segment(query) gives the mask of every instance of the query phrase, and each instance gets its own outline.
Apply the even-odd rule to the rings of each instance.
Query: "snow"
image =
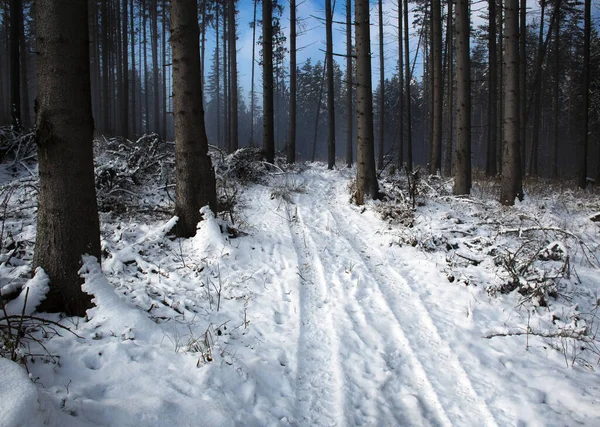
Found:
[[[62,333],[42,341],[48,352],[58,358],[35,357],[27,363],[31,378],[15,363],[0,359],[0,425],[99,426],[196,426],[363,425],[376,426],[495,426],[600,425],[600,379],[597,370],[598,355],[580,351],[578,341],[555,333],[593,328],[600,287],[598,268],[600,226],[588,219],[600,209],[600,198],[592,193],[531,196],[511,209],[495,203],[492,189],[479,184],[471,198],[456,198],[443,190],[450,184],[433,180],[423,186],[411,227],[381,217],[406,196],[390,175],[383,186],[392,199],[352,206],[348,189],[355,170],[327,170],[323,164],[314,163],[269,175],[264,182],[246,185],[240,192],[234,224],[217,217],[206,207],[195,238],[177,239],[167,234],[178,218],[156,215],[102,213],[102,263],[86,256],[80,272],[95,304],[85,319],[38,314],[72,329],[77,335]],[[513,254],[519,263],[523,252],[531,262],[518,271],[518,278],[533,289],[532,294],[503,293],[498,289],[511,278],[501,262]],[[31,218],[16,215],[5,224],[15,240],[32,241]],[[34,307],[48,285],[48,279],[40,269],[31,280],[18,282],[30,289],[27,307]],[[9,290],[10,278],[23,276],[32,248],[29,244],[20,266],[0,265],[1,286]],[[546,297],[543,276],[562,273],[556,285],[557,298]],[[149,191],[142,196],[149,206],[166,205],[164,194]],[[534,248],[535,233],[547,233],[547,239]],[[18,299],[7,305],[13,313],[23,301]],[[226,233],[228,225],[247,234]],[[30,353],[43,353],[33,342]],[[576,239],[557,230],[568,230]]]

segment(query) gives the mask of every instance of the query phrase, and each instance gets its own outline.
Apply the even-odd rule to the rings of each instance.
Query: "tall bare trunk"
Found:
[[[430,171],[428,171],[432,174],[438,173],[441,169],[442,136],[443,112],[443,83],[442,60],[442,41],[441,4],[440,0],[432,0],[432,18],[433,32],[432,36],[433,88],[433,94],[432,141]]]
[[[500,201],[503,205],[513,205],[515,198],[521,193],[521,173],[519,139],[519,54],[518,50],[519,44],[519,0],[505,0],[505,57],[504,61],[505,65],[505,91],[504,95],[505,101],[503,153],[502,160],[502,175]]]
[[[296,105],[297,101],[296,97],[297,83],[296,38],[297,37],[296,28],[296,0],[290,0],[290,93],[289,116],[289,131],[287,151],[287,163],[295,163],[296,147],[296,137],[297,131],[296,126],[297,120]]]
[[[553,88],[553,103],[554,115],[553,124],[554,128],[553,133],[551,153],[551,177],[555,179],[558,174],[558,146],[559,132],[560,114],[559,95],[560,73],[560,13],[561,1],[557,0],[555,5],[557,16],[557,23],[554,27],[555,35],[554,57],[555,61],[555,76]]]
[[[380,86],[379,101],[378,142],[377,165],[377,169],[383,169],[384,163],[384,148],[385,104],[385,90],[384,86],[385,82],[384,75],[385,70],[384,67],[384,52],[383,45],[384,41],[383,26],[383,15],[382,0],[378,0],[378,13],[379,17],[378,21],[379,29],[379,62],[380,74],[379,82]]]
[[[526,110],[527,94],[526,86],[527,82],[527,62],[526,41],[527,37],[526,22],[526,0],[520,0],[520,17],[519,48],[519,67],[519,85],[520,89],[519,93],[520,133],[520,157],[521,161],[522,175],[525,173],[526,160],[527,122],[527,112]]]
[[[486,175],[494,177],[497,173],[497,160],[496,156],[497,152],[497,114],[498,96],[497,84],[498,80],[497,45],[497,39],[496,26],[497,22],[496,11],[496,0],[488,0],[489,15],[488,26],[489,24],[488,47],[488,67],[489,71],[488,78],[488,129],[486,167]]]
[[[254,147],[255,143],[254,139],[255,131],[254,129],[255,125],[255,116],[254,118],[255,110],[255,63],[256,41],[256,31],[257,21],[256,17],[257,13],[257,4],[259,0],[253,0],[253,23],[252,30],[253,28],[252,37],[252,55],[251,78],[251,125],[250,146]]]
[[[411,82],[412,78],[409,55],[410,53],[409,36],[408,17],[409,13],[408,8],[408,0],[404,0],[404,8],[403,12],[404,16],[404,48],[405,60],[406,94],[406,110],[407,116],[406,120],[407,128],[407,160],[406,169],[411,172],[413,167],[412,142],[412,122],[411,107],[412,103],[411,92]]]
[[[589,97],[590,75],[589,69],[590,65],[590,49],[591,27],[591,0],[584,0],[584,53],[583,76],[582,88],[583,90],[582,96],[583,100],[583,122],[581,138],[581,145],[580,160],[578,182],[579,187],[585,189],[587,184],[587,163],[589,116]],[[597,167],[600,175],[600,161]]]
[[[163,136],[166,140],[168,138],[167,131],[168,100],[167,93],[167,70],[166,53],[167,49],[166,38],[166,29],[167,25],[166,12],[167,4],[166,0],[162,0],[162,61],[162,120],[161,127]]]
[[[133,0],[130,0],[130,23],[131,35],[130,39],[132,72],[131,76],[131,85],[132,89],[131,94],[131,131],[134,138],[137,134],[137,124],[136,101],[136,72],[135,49],[135,39],[134,16],[134,4]]]
[[[239,148],[238,131],[238,87],[237,74],[236,29],[235,8],[235,4],[234,0],[229,0],[229,53],[230,75],[230,121],[231,125],[230,129],[230,151],[235,151]]]
[[[456,122],[457,130],[456,153],[455,181],[453,190],[454,194],[469,194],[471,187],[471,112],[470,39],[470,25],[469,0],[457,0],[456,13],[457,71],[456,77],[457,81],[457,99]]]
[[[96,257],[100,262],[100,238],[94,179],[93,150],[93,121],[91,103],[88,21],[88,2],[79,0],[60,1],[50,0],[35,0],[37,55],[37,77],[38,81],[36,127],[36,140],[38,151],[40,181],[38,199],[37,232],[33,265],[43,267],[51,281],[50,290],[37,310],[51,312],[64,312],[68,315],[84,316],[87,308],[91,307],[91,296],[81,290],[82,280],[78,273],[82,264],[82,255],[87,254]]]
[[[357,74],[356,78],[357,88],[357,162],[356,203],[361,206],[367,198],[375,199],[378,194],[378,185],[376,175],[374,152],[373,114],[370,45],[370,31],[369,4],[368,0],[355,0],[355,35],[357,62]]]
[[[129,129],[129,76],[128,53],[128,9],[127,0],[123,0],[122,23],[122,55],[123,61],[123,92],[121,116],[121,133],[124,138],[129,138],[130,134]]]
[[[153,85],[154,117],[154,132],[161,134],[160,123],[160,112],[159,77],[158,44],[158,4],[157,0],[152,0],[150,15],[151,19],[151,38],[152,60]],[[160,136],[164,138],[164,134]]]
[[[447,57],[447,67],[448,71],[447,80],[447,99],[448,105],[447,132],[445,152],[444,163],[444,176],[451,176],[452,172],[453,142],[453,116],[452,111],[454,111],[453,86],[454,65],[453,46],[453,38],[454,34],[453,27],[453,0],[448,0],[447,27],[447,48],[448,52]]]
[[[263,149],[266,160],[272,163],[274,160],[274,139],[273,82],[273,53],[272,6],[271,0],[263,0],[262,20],[263,30]]]
[[[200,208],[208,204],[213,211],[217,209],[215,177],[208,151],[208,143],[205,128],[201,88],[198,14],[197,3],[193,1],[171,1],[171,40],[173,63],[173,101],[175,125],[176,201],[175,211],[178,218],[176,232],[179,237],[189,237],[195,235],[197,224],[201,219]]]
[[[353,79],[352,66],[352,4],[351,0],[346,0],[346,65],[346,137],[346,163],[347,167],[351,167],[353,162],[353,119],[354,114],[352,102],[352,93],[353,89],[352,84]]]
[[[531,174],[538,174],[538,151],[540,126],[541,91],[541,78],[538,87],[534,87],[534,106],[533,119],[532,140],[530,150],[529,165],[528,172]],[[541,9],[540,26],[538,38],[538,48],[536,64],[536,76],[541,76],[543,63],[543,41],[545,14],[546,0],[541,0]]]
[[[10,0],[10,59],[11,69],[10,73],[11,83],[11,109],[12,123],[15,129],[20,129],[22,125],[21,112],[21,65],[19,43],[20,28],[22,24],[22,7],[21,0]]]
[[[332,9],[331,0],[325,0],[326,14],[326,44],[327,66],[327,95],[328,129],[328,168],[331,169],[335,166],[335,115],[334,98],[333,53],[332,26]]]

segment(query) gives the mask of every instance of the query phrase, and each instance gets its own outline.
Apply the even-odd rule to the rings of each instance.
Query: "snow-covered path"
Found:
[[[427,310],[409,284],[396,270],[389,257],[367,238],[373,233],[372,224],[362,219],[360,212],[337,203],[337,197],[344,196],[343,188],[332,187],[332,181],[322,176],[309,182],[304,194],[298,194],[286,210],[300,267],[301,340],[299,344],[299,417],[312,425],[497,425],[484,401],[477,396],[465,370],[449,346],[441,337]],[[304,405],[303,394],[308,396],[310,404]]]
[[[436,248],[430,252],[402,242],[403,232],[422,242],[435,233],[447,233],[455,213],[433,200],[415,213],[423,220],[411,230],[384,222],[373,205],[361,208],[349,203],[348,183],[353,178],[353,170],[328,171],[323,164],[311,164],[300,171],[274,174],[266,185],[250,184],[240,195],[236,227],[249,234],[229,239],[223,231],[227,224],[208,215],[193,239],[171,239],[165,234],[175,220],[138,218],[103,221],[103,247],[106,255],[101,267],[93,261],[84,267],[85,288],[94,293],[97,307],[88,312],[88,319],[63,319],[78,335],[56,336],[45,343],[49,352],[61,359],[42,358],[28,366],[39,393],[36,416],[26,426],[232,426],[534,426],[600,425],[600,390],[597,373],[576,366],[565,366],[564,356],[543,340],[521,336],[484,339],[486,331],[505,331],[511,325],[522,325],[525,314],[515,311],[514,300],[489,297],[484,287],[448,281],[448,250]],[[496,273],[468,266],[451,272],[479,277],[482,284]],[[477,227],[465,216],[459,231],[477,237]]]

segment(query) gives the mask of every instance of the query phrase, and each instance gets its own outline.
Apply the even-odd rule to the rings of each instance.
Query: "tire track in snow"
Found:
[[[393,313],[408,342],[407,352],[412,354],[417,374],[425,376],[423,383],[428,383],[434,390],[444,411],[448,416],[452,425],[478,425],[493,426],[497,424],[486,403],[477,397],[467,373],[454,352],[442,338],[427,309],[416,292],[412,290],[407,280],[394,270],[392,266],[387,265],[384,257],[380,256],[377,262],[365,255],[367,249],[374,256],[378,250],[369,246],[359,235],[357,230],[351,234],[353,226],[340,215],[328,209],[329,214],[334,222],[339,235],[362,261],[378,284],[377,288],[389,310]],[[322,196],[322,206],[327,206],[335,197],[329,192]],[[381,265],[386,268],[383,273]]]
[[[344,406],[347,424],[352,425],[400,425],[404,426],[451,425],[433,389],[424,373],[414,373],[419,370],[412,355],[400,354],[398,347],[410,351],[410,346],[390,309],[382,309],[381,296],[357,298],[352,291],[357,289],[351,274],[340,267],[340,253],[344,257],[354,249],[342,239],[330,239],[337,234],[328,232],[326,221],[299,203],[297,216],[306,232],[306,239],[314,250],[324,248],[318,255],[321,265],[327,265],[326,280],[335,300],[332,305],[335,309],[333,318],[339,337],[340,358],[345,359],[342,367],[346,389]],[[390,334],[395,338],[399,338],[400,343],[389,339]]]
[[[300,330],[297,354],[297,397],[296,418],[302,425],[319,426],[335,426],[344,425],[343,410],[343,383],[338,351],[338,341],[330,313],[331,307],[322,265],[319,261],[314,245],[310,245],[298,223],[298,219],[286,204],[286,210],[291,236],[298,260],[300,315]]]

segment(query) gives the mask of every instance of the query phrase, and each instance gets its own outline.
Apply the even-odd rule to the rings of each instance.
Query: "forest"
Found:
[[[0,426],[327,426],[338,425],[409,426],[600,425],[600,333],[600,7],[590,0],[345,0],[15,0],[0,0]]]

